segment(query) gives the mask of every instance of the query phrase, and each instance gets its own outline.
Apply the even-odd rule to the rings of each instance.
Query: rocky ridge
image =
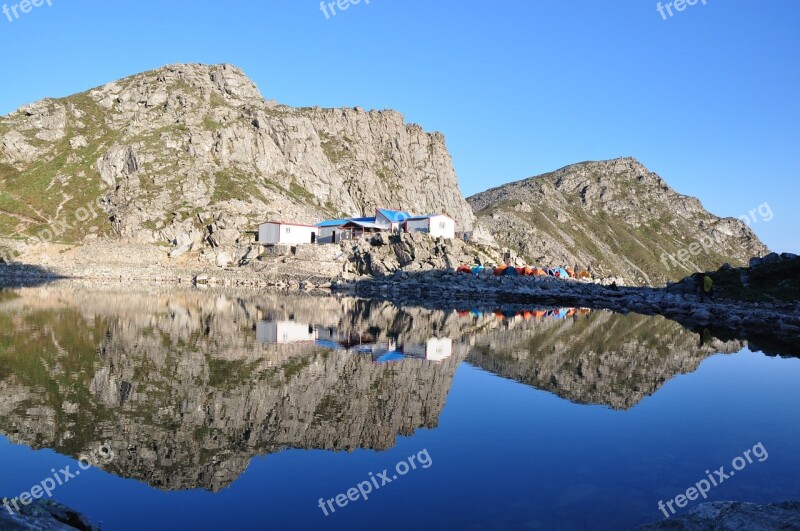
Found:
[[[653,286],[680,279],[693,272],[715,269],[727,262],[744,266],[752,256],[764,256],[769,251],[744,222],[734,218],[719,218],[706,211],[696,198],[678,194],[657,175],[631,157],[612,160],[574,164],[550,173],[496,187],[468,198],[481,226],[491,233],[499,244],[511,249],[530,265],[587,267],[591,265],[596,275],[605,277],[620,276],[628,284]],[[705,247],[691,245],[702,239],[706,243]],[[683,261],[676,256],[685,249]]]
[[[41,100],[0,118],[0,236],[19,253],[40,234],[53,241],[80,244],[106,235],[131,243],[145,243],[208,251],[201,256],[212,265],[223,251],[235,262],[252,249],[256,224],[274,218],[308,223],[335,216],[370,214],[377,207],[399,208],[421,213],[445,212],[458,221],[461,230],[471,230],[474,222],[472,211],[462,196],[443,135],[427,133],[395,111],[366,111],[358,109],[291,108],[266,99],[240,69],[229,65],[178,64],[139,74],[70,97]]]

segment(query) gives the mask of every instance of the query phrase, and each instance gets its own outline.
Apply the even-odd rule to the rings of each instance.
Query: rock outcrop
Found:
[[[500,186],[467,198],[479,219],[479,224],[493,234],[498,243],[516,252],[529,263],[548,266],[567,265],[592,266],[597,275],[606,277],[619,276],[632,285],[657,285],[682,278],[691,272],[715,269],[725,263],[745,265],[751,257],[764,255],[769,251],[743,221],[733,218],[719,218],[706,211],[698,199],[679,194],[669,187],[663,179],[631,157],[614,160],[571,165],[551,173]]]
[[[355,109],[290,108],[265,99],[240,69],[229,65],[176,64],[126,78],[80,94],[35,102],[0,119],[0,236],[23,235],[76,244],[101,236],[118,237],[130,242],[170,244],[181,252],[205,247],[227,253],[234,262],[248,251],[256,224],[273,218],[309,223],[333,216],[370,214],[376,207],[397,208],[421,213],[444,212],[456,219],[461,230],[472,230],[474,213],[462,196],[443,136],[406,123],[399,112]],[[217,254],[207,253],[208,263],[217,263]]]

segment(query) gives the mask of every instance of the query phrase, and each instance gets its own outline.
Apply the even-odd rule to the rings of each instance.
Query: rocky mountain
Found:
[[[733,218],[720,218],[706,211],[698,199],[678,194],[660,177],[631,157],[614,160],[574,164],[550,173],[497,187],[468,198],[481,226],[490,231],[498,243],[517,253],[528,263],[552,266],[577,264],[584,268],[590,264],[599,276],[619,276],[629,282],[654,285],[683,278],[690,272],[712,270],[726,263],[745,265],[751,257],[764,255],[769,251],[743,221]]]
[[[194,242],[213,247],[236,244],[244,232],[271,218],[308,223],[335,216],[370,214],[376,207],[397,208],[422,213],[445,212],[458,221],[460,229],[471,230],[475,218],[462,195],[443,136],[406,123],[399,112],[353,109],[291,108],[266,99],[240,69],[229,65],[177,64],[129,77],[79,94],[36,102],[0,118],[0,237],[18,240],[44,234],[44,239],[76,244],[105,235],[136,243]]]
[[[237,67],[179,64],[136,75],[79,94],[31,103],[0,119],[0,262],[13,251],[34,265],[68,249],[35,245],[41,241],[82,245],[101,239],[106,253],[86,250],[101,263],[111,260],[107,255],[130,255],[135,246],[151,246],[165,256],[168,249],[195,251],[204,268],[249,262],[261,253],[252,233],[259,222],[274,218],[310,223],[324,218],[370,214],[377,207],[400,208],[420,213],[445,212],[457,220],[459,230],[474,231],[473,244],[485,246],[485,256],[498,256],[495,242],[518,254],[519,261],[549,266],[591,264],[598,276],[618,276],[627,282],[656,284],[682,278],[692,271],[714,269],[726,262],[741,266],[753,256],[766,254],[766,248],[740,220],[718,218],[705,211],[698,200],[675,193],[662,179],[631,158],[576,164],[549,174],[506,185],[463,199],[443,136],[406,123],[398,112],[352,109],[292,108],[263,98],[257,87]],[[476,247],[468,249],[468,262],[480,255]],[[392,270],[391,263],[376,270]]]

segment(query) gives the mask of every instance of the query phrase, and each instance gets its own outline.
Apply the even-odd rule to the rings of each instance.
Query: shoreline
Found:
[[[334,292],[350,293],[362,297],[388,300],[399,305],[411,304],[439,308],[458,308],[469,309],[471,304],[497,308],[511,312],[521,310],[532,305],[582,307],[597,309],[605,309],[624,314],[659,315],[679,323],[686,328],[702,334],[705,330],[721,339],[745,339],[757,345],[760,350],[778,352],[800,356],[800,302],[766,303],[717,298],[712,301],[701,302],[697,295],[671,291],[672,288],[612,287],[572,280],[561,280],[548,277],[506,277],[478,276],[441,271],[411,274],[401,273],[386,278],[337,283],[331,287]]]
[[[764,351],[800,356],[800,302],[751,302],[719,298],[701,303],[697,295],[678,292],[672,287],[661,288],[620,286],[615,288],[597,283],[544,277],[470,275],[444,270],[409,272],[401,270],[390,276],[346,279],[297,272],[277,274],[255,272],[242,269],[189,269],[94,267],[78,271],[71,268],[45,268],[23,264],[6,264],[0,268],[0,288],[29,287],[57,281],[75,281],[90,285],[134,285],[204,288],[228,288],[312,293],[322,296],[341,295],[389,301],[399,306],[415,306],[451,310],[479,308],[483,311],[499,310],[510,313],[536,307],[567,307],[605,309],[624,314],[660,315],[700,334],[707,333],[724,340],[745,339]]]

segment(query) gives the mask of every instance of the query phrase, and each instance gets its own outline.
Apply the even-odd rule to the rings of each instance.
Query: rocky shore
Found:
[[[169,284],[297,291],[338,291],[368,298],[387,299],[402,305],[422,305],[439,308],[471,308],[483,306],[524,309],[531,306],[572,306],[667,317],[700,334],[706,333],[723,340],[748,339],[751,349],[800,355],[800,302],[793,296],[800,259],[792,255],[769,255],[774,259],[758,259],[753,268],[733,268],[726,266],[711,274],[721,288],[720,296],[701,302],[691,278],[664,288],[621,286],[621,279],[597,279],[592,282],[546,277],[475,275],[455,272],[453,268],[463,263],[477,250],[460,241],[433,240],[420,235],[403,235],[387,239],[380,235],[374,238],[340,246],[308,246],[270,256],[263,256],[236,267],[201,268],[196,260],[173,262],[144,246],[139,253],[101,247],[91,253],[81,250],[51,251],[36,257],[41,266],[14,263],[0,265],[0,285],[27,286],[46,283],[59,278],[77,278],[87,282],[106,282],[132,284]]]
[[[702,301],[688,287],[656,288],[606,286],[592,283],[543,277],[473,275],[444,271],[410,273],[401,271],[384,278],[333,283],[332,289],[365,297],[391,300],[400,305],[412,304],[443,308],[447,307],[492,309],[499,307],[508,311],[539,306],[564,306],[606,309],[621,313],[633,312],[646,315],[662,315],[700,333],[706,330],[712,335],[724,339],[749,339],[752,349],[799,354],[798,341],[800,334],[800,302],[745,302],[720,298]]]

